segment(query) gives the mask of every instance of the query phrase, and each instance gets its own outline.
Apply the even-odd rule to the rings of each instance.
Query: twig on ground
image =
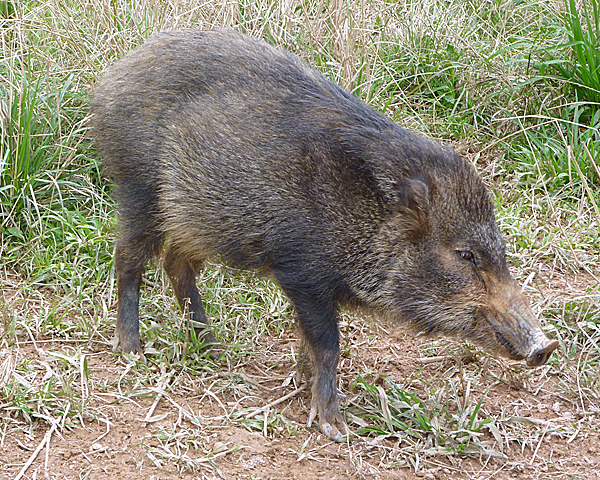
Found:
[[[307,388],[307,384],[303,384],[292,392],[270,403],[265,406],[258,409],[248,414],[245,418],[250,419],[259,414],[295,396],[299,393],[303,391]]]
[[[184,416],[193,423],[196,419],[196,417],[191,413],[187,411],[181,406],[174,401],[170,396],[166,396],[168,397],[165,397],[174,407],[178,409],[179,413]]]
[[[143,421],[142,426],[145,428],[150,421],[155,410],[160,400],[165,394],[165,389],[173,376],[173,372],[169,372],[159,383],[157,387],[158,393],[152,405],[148,411],[146,416]]]
[[[417,362],[423,364],[429,364],[441,362],[452,359],[454,357],[449,356],[444,356],[422,357],[417,359]]]
[[[105,421],[106,425],[106,432],[101,435],[95,439],[92,443],[92,445],[96,444],[97,443],[107,435],[110,433],[110,423],[107,418],[104,420],[100,418],[97,419],[98,423],[102,422],[100,421]]]
[[[35,460],[41,451],[50,441],[52,435],[56,429],[58,425],[59,421],[52,421],[52,425],[36,449],[30,457],[19,473],[13,480],[18,480],[24,476],[27,470]]]
[[[546,427],[543,432],[540,439],[532,456],[529,462],[529,465],[533,465],[533,463],[535,459],[540,446],[545,436],[547,431],[548,431],[548,427]]]

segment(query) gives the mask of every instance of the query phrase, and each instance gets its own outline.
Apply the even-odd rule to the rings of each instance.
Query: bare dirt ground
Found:
[[[165,372],[155,384],[101,344],[82,349],[79,360],[88,373],[80,377],[83,407],[81,415],[58,419],[58,425],[36,420],[30,423],[20,414],[0,404],[3,428],[0,434],[0,478],[101,479],[109,478],[166,480],[180,478],[223,479],[422,478],[429,480],[454,479],[600,479],[600,443],[598,410],[591,413],[574,392],[566,391],[561,378],[569,373],[567,363],[530,370],[484,356],[453,343],[440,342],[435,357],[423,361],[423,352],[433,342],[377,321],[366,330],[358,333],[349,326],[342,329],[346,345],[340,366],[340,384],[349,405],[355,393],[348,388],[358,372],[369,372],[373,379],[384,375],[418,395],[434,391],[450,381],[457,386],[455,401],[472,404],[484,397],[481,412],[507,427],[497,437],[490,430],[481,434],[503,457],[480,455],[417,454],[409,457],[398,454],[406,444],[391,436],[363,436],[341,444],[332,443],[314,428],[305,427],[310,399],[306,390],[275,406],[255,416],[252,428],[240,421],[236,413],[252,407],[262,407],[296,390],[290,375],[295,368],[287,352],[297,343],[293,332],[277,338],[263,338],[254,357],[233,366],[222,361],[221,372],[201,378],[179,377],[173,372]],[[49,371],[56,368],[57,351],[71,356],[78,346],[68,342],[21,339],[18,344],[0,349],[0,361],[4,373],[18,360],[27,359],[31,368]],[[35,457],[22,478],[18,476],[26,463]],[[275,412],[277,421],[267,420]],[[520,428],[512,431],[511,422]]]

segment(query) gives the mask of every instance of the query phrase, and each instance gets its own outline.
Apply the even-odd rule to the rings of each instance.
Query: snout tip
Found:
[[[558,346],[558,341],[554,340],[548,342],[548,344],[541,348],[535,350],[528,356],[526,361],[529,366],[540,366],[546,363],[552,353]]]

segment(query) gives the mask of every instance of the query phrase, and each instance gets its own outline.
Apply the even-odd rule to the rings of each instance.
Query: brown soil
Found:
[[[257,346],[257,355],[244,364],[231,367],[224,363],[221,373],[201,379],[171,377],[148,422],[144,421],[157,397],[156,385],[144,382],[143,375],[128,370],[122,359],[101,347],[84,350],[88,365],[86,413],[74,422],[73,417],[58,426],[22,478],[160,480],[181,478],[214,479],[287,479],[386,478],[439,480],[444,479],[600,479],[600,452],[598,412],[583,411],[582,400],[562,388],[561,372],[550,366],[527,371],[458,347],[460,353],[444,357],[444,348],[456,350],[458,343],[442,343],[437,352],[442,358],[422,364],[423,350],[432,342],[386,325],[376,325],[361,338],[353,338],[346,348],[340,366],[341,385],[351,397],[348,387],[356,371],[385,375],[416,394],[452,378],[462,401],[475,404],[485,394],[482,409],[492,418],[527,418],[530,423],[520,421],[526,438],[529,426],[539,434],[528,445],[504,436],[504,446],[494,445],[505,455],[504,459],[447,455],[419,455],[419,465],[409,465],[394,453],[405,446],[395,438],[367,437],[354,438],[350,443],[336,444],[329,441],[315,428],[305,428],[310,398],[307,390],[270,409],[279,412],[279,424],[258,432],[264,413],[256,416],[258,428],[252,431],[233,418],[236,411],[251,407],[261,407],[295,390],[289,376],[294,367],[287,353],[294,338],[264,339],[265,345]],[[3,429],[0,433],[0,478],[14,479],[51,429],[46,421],[27,422],[15,412],[0,410]],[[74,351],[70,344],[38,341],[0,350],[0,364],[12,355],[31,359],[31,364],[47,361],[48,352]],[[465,380],[477,374],[481,380],[465,387]],[[223,382],[230,382],[231,389],[223,388]]]

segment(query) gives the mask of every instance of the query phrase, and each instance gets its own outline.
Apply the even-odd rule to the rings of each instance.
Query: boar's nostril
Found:
[[[546,363],[547,360],[549,356],[550,355],[546,352],[542,352],[544,353],[539,353],[537,354],[535,359],[536,365],[541,365],[545,363]]]
[[[526,362],[532,366],[539,366],[545,364],[554,350],[558,347],[558,341],[555,340],[550,342],[544,347],[533,352],[533,353]]]

